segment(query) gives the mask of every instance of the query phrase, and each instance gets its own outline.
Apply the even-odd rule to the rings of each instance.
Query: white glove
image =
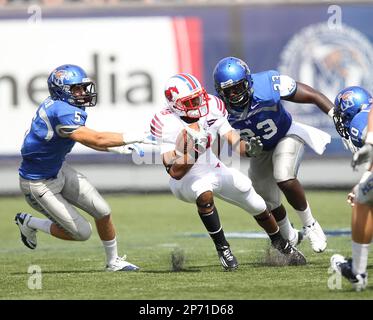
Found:
[[[137,133],[139,132],[134,132],[130,131],[132,132],[127,132],[123,133],[123,141],[126,145],[136,143],[152,144],[156,144],[157,143],[153,136],[147,132]]]
[[[366,162],[371,163],[372,163],[373,157],[373,145],[369,143],[367,143],[355,153],[353,154],[353,158],[351,164],[354,170],[355,168],[355,167],[360,165]]]
[[[342,137],[342,139],[341,137],[344,146],[346,150],[349,150],[352,154],[356,153],[358,149],[357,147],[353,145],[352,141],[350,139],[346,139]]]
[[[261,141],[260,142],[260,137],[252,137],[247,141],[245,143],[245,152],[248,157],[256,157],[260,154],[261,154],[263,149],[263,145]]]
[[[187,126],[185,128],[189,137],[193,140],[194,144],[194,150],[199,153],[201,154],[205,152],[206,150],[209,139],[208,138],[208,134],[199,123],[199,127],[200,131],[197,131]]]
[[[144,155],[144,151],[140,144],[136,143],[132,144],[128,144],[123,146],[114,147],[111,147],[107,148],[108,151],[113,153],[122,154],[131,154],[134,152],[135,152],[141,157],[145,156]]]

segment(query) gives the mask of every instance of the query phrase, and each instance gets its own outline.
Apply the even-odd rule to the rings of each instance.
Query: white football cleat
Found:
[[[122,257],[117,257],[113,264],[109,264],[111,265],[106,265],[106,271],[112,271],[110,272],[119,271],[138,271],[140,268],[135,265],[125,261],[126,256]]]
[[[288,239],[290,243],[293,247],[295,247],[300,244],[303,239],[303,233],[296,229],[294,229],[295,233],[295,237],[294,238],[290,240],[291,239]]]
[[[346,258],[339,254],[335,254],[331,257],[330,261],[332,269],[343,276],[344,277],[350,282],[355,290],[356,291],[360,291],[364,290],[367,286],[368,282],[368,275],[367,273],[359,274],[354,274],[352,270],[352,259],[348,259],[348,261]]]
[[[317,221],[315,220],[313,224],[312,225],[303,227],[303,230],[304,238],[308,238],[311,244],[312,248],[315,252],[322,252],[326,249],[327,245],[327,239],[321,227]]]
[[[32,228],[28,227],[28,223],[31,217],[32,217],[30,214],[26,213],[17,213],[15,217],[15,222],[19,228],[21,235],[21,239],[25,246],[26,246],[31,249],[35,249],[37,245],[37,241],[36,234],[37,230]]]

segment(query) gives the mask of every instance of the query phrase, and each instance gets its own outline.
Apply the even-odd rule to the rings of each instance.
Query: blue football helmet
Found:
[[[245,62],[238,58],[232,57],[226,57],[219,61],[216,66],[213,73],[215,88],[221,99],[225,102],[228,112],[235,113],[243,112],[247,107],[253,93],[251,73],[249,68]]]
[[[84,70],[78,66],[69,64],[60,66],[52,71],[48,78],[48,88],[52,99],[59,100],[69,103],[71,105],[78,107],[91,107],[96,105],[97,99],[97,95],[94,82],[89,78]]]
[[[335,98],[335,102],[333,120],[337,131],[342,138],[349,139],[349,133],[350,124],[355,115],[365,108],[369,106],[372,101],[372,97],[370,93],[361,87],[356,86],[352,86],[344,89],[339,92]]]

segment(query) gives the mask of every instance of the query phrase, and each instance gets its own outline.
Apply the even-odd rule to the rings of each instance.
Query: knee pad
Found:
[[[273,175],[276,182],[282,182],[287,180],[296,178],[301,161],[303,156],[304,150],[304,144],[302,140],[294,136],[289,136],[282,139],[276,147],[273,153],[272,160],[273,158]]]
[[[104,217],[108,215],[110,215],[111,211],[110,207],[106,201],[100,196],[98,196],[93,198],[93,204],[94,212],[90,212],[90,213],[95,219],[99,219]]]
[[[359,203],[364,205],[373,206],[373,175],[371,175],[368,179],[360,183],[354,187],[354,192],[356,196],[355,200]]]
[[[255,217],[256,216],[264,212],[267,208],[267,206],[263,198],[258,194],[256,192],[253,188],[246,195],[245,199],[246,199],[245,209],[252,215]]]
[[[91,235],[92,231],[92,229],[91,224],[87,221],[84,220],[84,222],[80,221],[77,225],[77,226],[76,230],[72,236],[73,236],[74,240],[81,241],[85,241],[89,239]]]
[[[248,192],[251,188],[252,187],[252,183],[250,179],[245,175],[239,171],[231,168],[229,168],[233,180],[233,184],[236,189],[241,192],[244,193]]]

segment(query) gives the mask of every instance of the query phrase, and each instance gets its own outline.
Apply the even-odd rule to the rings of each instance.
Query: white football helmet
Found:
[[[171,110],[180,117],[195,118],[199,118],[207,115],[209,111],[208,106],[208,95],[197,79],[192,75],[185,73],[181,73],[175,75],[168,80],[165,86],[164,94],[168,105]]]

